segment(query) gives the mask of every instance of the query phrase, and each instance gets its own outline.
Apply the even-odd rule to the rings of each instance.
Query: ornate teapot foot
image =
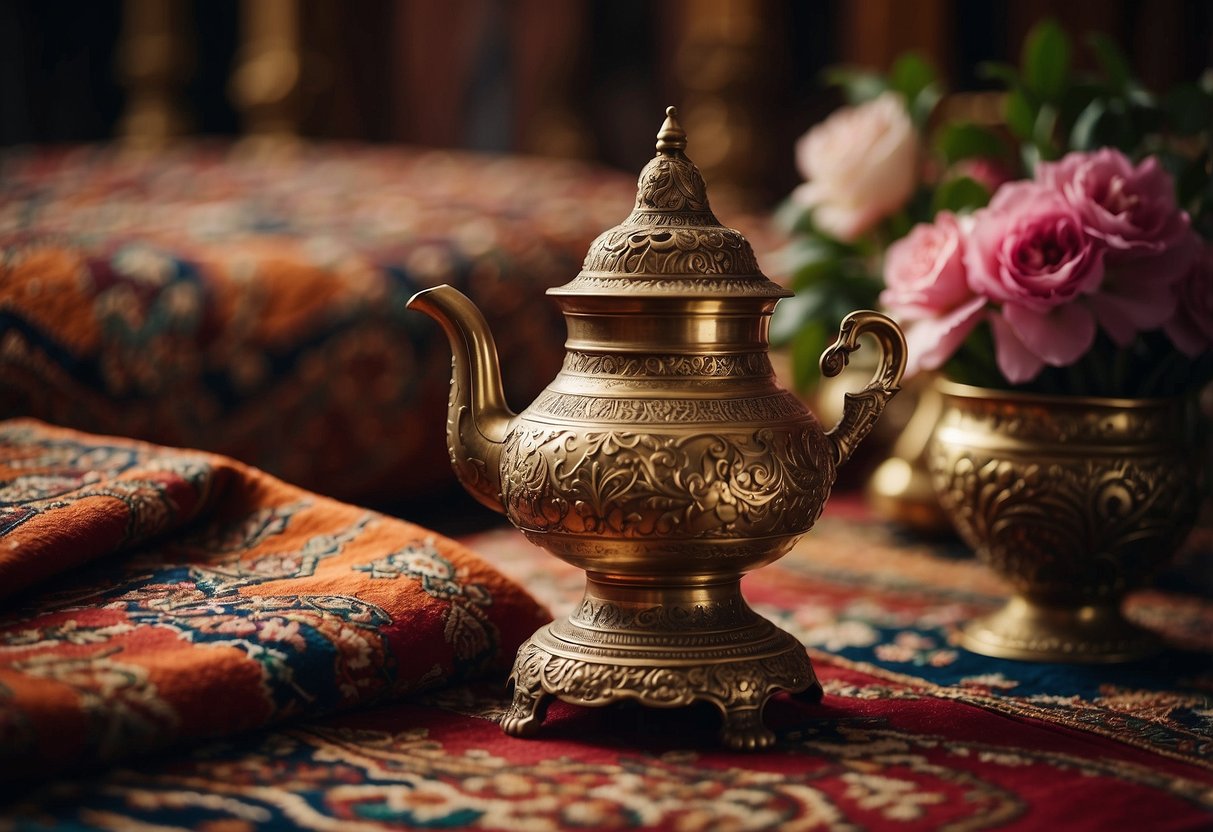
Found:
[[[1106,663],[1130,661],[1147,657],[1158,652],[1163,647],[1158,636],[1133,624],[1124,617],[1118,605],[1054,607],[1036,604],[1020,596],[1014,596],[1001,609],[973,621],[962,629],[960,644],[972,652],[1001,658],[1048,662]]]
[[[822,694],[805,649],[796,639],[752,611],[741,597],[738,582],[663,591],[663,599],[679,595],[675,602],[653,606],[649,589],[590,581],[581,606],[573,615],[543,627],[520,648],[510,679],[514,686],[513,702],[501,724],[506,734],[520,737],[533,736],[539,729],[549,696],[577,705],[600,706],[628,699],[653,707],[678,707],[705,700],[718,708],[724,717],[720,737],[725,746],[739,751],[770,747],[777,738],[762,722],[762,711],[768,699],[779,691],[791,692],[803,701],[819,702]]]

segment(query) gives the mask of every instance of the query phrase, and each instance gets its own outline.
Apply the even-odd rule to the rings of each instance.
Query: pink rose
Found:
[[[980,297],[974,297],[959,306],[938,316],[909,322],[903,327],[907,344],[907,376],[912,376],[922,371],[938,369],[948,361],[982,319],[982,311],[987,301]]]
[[[1177,206],[1173,180],[1154,157],[1148,157],[1136,166],[1118,150],[1106,148],[1090,153],[1070,153],[1058,162],[1038,165],[1036,180],[1059,191],[1081,216],[1085,231],[1104,244],[1107,277],[1099,293],[1091,299],[1091,306],[1104,329],[1118,344],[1125,345],[1140,331],[1158,328],[1174,313],[1174,293],[1168,288],[1184,275],[1198,251],[1198,243],[1190,228],[1189,216]]]
[[[792,199],[813,210],[813,221],[819,229],[844,241],[853,241],[905,203],[916,186],[919,149],[918,137],[901,97],[889,91],[863,105],[842,108],[806,133],[798,142],[796,148],[797,165],[807,181],[793,192]]]
[[[880,297],[881,304],[908,319],[938,314],[952,309],[974,296],[968,286],[963,259],[963,242],[961,230],[956,217],[948,212],[941,212],[932,224],[918,224],[909,234],[892,244],[887,251],[884,263],[884,281],[887,287]]]
[[[1206,245],[1177,287],[1179,300],[1174,317],[1164,324],[1164,331],[1184,354],[1194,358],[1213,348],[1213,245]]]
[[[1012,384],[1033,379],[1044,365],[1065,366],[1072,363],[1090,348],[1095,338],[1095,318],[1085,302],[1103,281],[1102,246],[1085,233],[1080,214],[1056,191],[1033,182],[1012,182],[1000,188],[988,207],[974,214],[974,225],[966,245],[965,260],[970,288],[1003,306],[991,319],[999,368]]]
[[[1189,216],[1177,206],[1172,179],[1153,156],[1146,158],[1135,167],[1125,155],[1116,149],[1104,148],[1091,153],[1073,152],[1057,162],[1037,165],[1036,181],[1060,192],[1079,213],[1088,232],[1106,243],[1108,267],[1166,254],[1182,243],[1189,233]]]
[[[881,304],[906,325],[906,335],[909,348],[908,373],[936,369],[948,360],[979,320],[979,313],[985,302],[973,294],[967,282],[963,258],[964,246],[961,222],[951,213],[941,211],[933,224],[918,224],[907,236],[890,245],[884,262],[884,280],[887,287],[880,297]]]

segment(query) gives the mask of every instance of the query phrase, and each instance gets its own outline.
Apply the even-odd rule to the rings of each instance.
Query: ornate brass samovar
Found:
[[[418,292],[407,304],[439,321],[455,352],[446,437],[458,479],[480,502],[504,514],[529,540],[588,573],[584,598],[574,614],[539,629],[520,649],[511,675],[515,696],[501,727],[519,737],[537,732],[550,695],[583,706],[628,699],[664,708],[708,700],[723,712],[722,740],[732,748],[760,748],[775,742],[760,716],[766,700],[780,689],[817,701],[822,693],[803,645],[749,608],[740,592],[741,575],[783,556],[819,517],[837,472],[897,390],[905,367],[905,341],[896,323],[874,311],[853,312],[842,322],[839,340],[820,357],[824,374],[837,375],[864,332],[876,336],[881,356],[872,381],[859,394],[848,394],[840,423],[827,432],[797,398],[778,385],[767,356],[769,319],[778,300],[792,294],[763,275],[744,236],[721,225],[709,208],[704,181],[684,152],[687,140],[672,106],[658,136],[656,157],[641,172],[635,209],[627,219],[595,240],[576,279],[550,291],[565,316],[568,334],[563,370],[524,412],[515,416],[504,402],[495,344],[478,309],[449,285]]]

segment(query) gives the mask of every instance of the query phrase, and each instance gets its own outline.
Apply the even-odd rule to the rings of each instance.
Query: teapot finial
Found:
[[[665,109],[667,117],[663,123],[657,136],[656,149],[658,153],[665,153],[671,155],[684,151],[687,145],[687,139],[686,134],[677,118],[677,107],[670,106]]]

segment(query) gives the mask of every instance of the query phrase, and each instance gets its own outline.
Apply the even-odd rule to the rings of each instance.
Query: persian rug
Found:
[[[746,755],[716,747],[717,716],[709,707],[659,712],[624,705],[592,710],[555,702],[536,740],[504,737],[495,723],[509,703],[501,674],[435,688],[353,712],[294,721],[82,774],[48,779],[0,803],[0,829],[388,830],[397,828],[762,830],[1208,829],[1213,822],[1213,602],[1193,576],[1207,576],[1213,549],[1208,531],[1197,537],[1159,589],[1134,594],[1128,614],[1165,634],[1170,648],[1154,659],[1130,665],[1095,667],[1010,662],[971,655],[951,644],[957,624],[1000,603],[1007,589],[955,544],[928,544],[872,522],[856,499],[836,496],[820,523],[786,557],[744,579],[750,603],[806,642],[827,696],[815,707],[779,697],[767,707],[767,719],[780,740],[773,750]],[[579,600],[583,574],[537,549],[512,530],[496,530],[460,539],[558,614],[569,611]]]
[[[26,419],[0,423],[0,776],[8,780],[100,763],[305,716],[323,714],[507,667],[520,641],[548,616],[525,591],[459,544],[417,526],[302,491],[224,457],[82,434]]]

